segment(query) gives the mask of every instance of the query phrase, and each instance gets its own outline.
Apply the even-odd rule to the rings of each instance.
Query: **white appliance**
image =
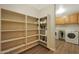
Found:
[[[59,40],[65,41],[65,31],[63,30],[59,30]]]
[[[68,42],[76,44],[79,44],[78,40],[79,42],[78,33],[77,31],[73,31],[69,30],[70,31],[66,31],[65,36],[65,41]]]
[[[55,31],[55,39],[59,39],[59,31]]]

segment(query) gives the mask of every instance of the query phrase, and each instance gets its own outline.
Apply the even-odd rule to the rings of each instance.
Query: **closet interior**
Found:
[[[10,11],[3,9],[1,9],[1,53],[18,53],[22,51],[22,50],[26,48],[26,21],[25,23],[26,19],[25,21],[25,15],[24,15]]]
[[[3,53],[20,53],[37,45],[40,44],[46,47],[47,47],[47,17],[38,18],[30,16],[26,16],[26,15],[11,11],[3,9],[1,9],[1,43],[0,41],[1,46],[0,47],[1,47],[1,51],[0,52]]]

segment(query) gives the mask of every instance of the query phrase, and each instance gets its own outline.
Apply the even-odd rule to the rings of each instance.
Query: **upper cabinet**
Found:
[[[57,25],[61,25],[64,24],[64,18],[62,17],[56,17],[56,23]]]
[[[70,24],[70,17],[69,16],[65,16],[64,19],[65,24]]]
[[[70,24],[77,24],[78,22],[78,14],[77,13],[75,14],[69,15],[70,19],[68,20],[70,20]]]
[[[79,13],[75,13],[64,17],[56,17],[56,23],[57,25],[70,24],[78,24],[79,22]]]

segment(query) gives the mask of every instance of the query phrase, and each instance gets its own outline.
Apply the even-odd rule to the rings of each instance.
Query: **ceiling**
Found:
[[[79,4],[57,4],[56,7],[56,12],[60,7],[61,5],[65,10],[66,11],[62,14],[56,14],[57,16],[61,16],[66,15],[77,12],[79,12]]]
[[[30,6],[39,10],[40,10],[49,6],[51,4],[29,4],[29,6]]]

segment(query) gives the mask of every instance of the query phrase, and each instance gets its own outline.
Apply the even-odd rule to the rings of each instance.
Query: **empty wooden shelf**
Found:
[[[0,53],[13,54],[20,53],[33,47],[39,44],[44,45],[42,46],[48,47],[48,43],[51,43],[47,41],[49,40],[48,37],[50,35],[47,35],[51,32],[48,33],[48,27],[47,27],[49,23],[47,23],[48,21],[47,20],[47,16],[45,17],[39,18],[26,15],[15,12],[9,10],[1,9],[1,19],[0,23],[1,27],[0,25],[1,29],[0,35],[1,33],[0,38],[1,36],[0,46],[0,50],[1,48]]]
[[[19,21],[15,20],[5,19],[0,20],[6,22],[17,23],[26,23],[23,21]]]
[[[13,53],[12,51],[16,50],[24,46],[26,46],[26,22],[25,23],[26,19],[25,19],[25,15],[19,13],[16,13],[17,12],[9,11],[9,10],[1,9],[1,43],[0,44],[1,44],[1,53]],[[19,51],[19,50],[18,51]],[[21,51],[21,50],[20,50]],[[16,52],[17,52],[17,51]],[[15,52],[14,53],[15,53]]]
[[[16,53],[22,52],[25,49],[23,47],[25,47],[26,48],[25,44],[19,45],[19,46],[14,47],[7,50],[3,51],[1,53],[9,53],[10,54],[10,53],[15,53],[16,52]],[[19,49],[22,49],[19,51]],[[18,50],[19,52],[17,52]],[[14,51],[15,51],[15,52]]]
[[[5,40],[1,41],[1,43],[4,43],[12,41],[19,40],[26,38],[27,37],[18,37],[20,38],[16,38]]]
[[[39,27],[38,23],[38,19],[34,17],[28,16],[27,17],[27,45],[30,45],[35,43],[38,42],[39,38],[38,35],[39,37],[38,33],[39,29],[38,31],[38,25]]]

